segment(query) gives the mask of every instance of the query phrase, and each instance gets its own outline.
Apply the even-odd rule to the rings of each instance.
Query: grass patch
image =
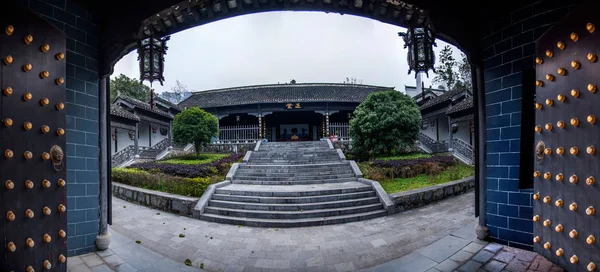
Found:
[[[211,163],[226,157],[230,155],[230,154],[217,153],[213,154],[209,153],[200,154],[200,159],[197,159],[195,154],[187,155],[169,159],[160,161],[157,161],[157,163],[176,164],[191,165],[206,164]]]
[[[200,197],[209,185],[224,180],[224,176],[220,175],[217,175],[205,177],[187,178],[168,175],[156,172],[151,173],[143,170],[130,168],[114,168],[112,171],[112,180],[121,183],[141,188],[158,191],[193,197]]]
[[[406,154],[395,156],[388,157],[384,157],[376,158],[375,160],[391,161],[392,160],[409,160],[418,159],[429,158],[433,157],[429,154],[423,153],[409,153],[411,154]]]
[[[458,165],[451,166],[439,174],[435,175],[429,175],[423,174],[410,178],[398,178],[379,181],[384,190],[389,194],[427,187],[445,183],[474,175],[474,168],[475,167],[463,164],[456,164]]]

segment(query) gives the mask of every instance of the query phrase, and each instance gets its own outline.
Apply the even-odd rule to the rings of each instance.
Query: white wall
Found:
[[[139,124],[138,128],[139,132],[139,136],[138,143],[139,146],[148,147],[149,147],[149,139],[150,129],[148,124]]]
[[[130,145],[134,145],[134,140],[131,140],[129,136],[129,130],[125,130],[123,129],[117,128],[117,132],[116,151],[115,148],[115,142],[113,139],[112,146],[112,154],[114,154]],[[114,129],[113,127],[111,135],[113,132],[114,134]]]
[[[444,114],[441,114],[434,116],[426,118],[428,126],[424,131],[423,129],[420,131],[434,140],[440,141],[449,140],[448,127],[448,117]],[[439,140],[437,138],[437,131],[439,128]],[[434,124],[434,126],[431,125],[432,121]]]
[[[452,135],[454,136],[452,137],[457,138],[467,143],[472,145],[472,143],[470,143],[470,127],[469,122],[462,122],[458,124],[458,131]]]
[[[151,143],[153,147],[155,145],[159,142],[166,138],[168,138],[168,133],[167,131],[167,135],[161,135],[160,131],[160,127],[158,126],[156,126],[156,133],[152,133],[151,131],[152,139]]]

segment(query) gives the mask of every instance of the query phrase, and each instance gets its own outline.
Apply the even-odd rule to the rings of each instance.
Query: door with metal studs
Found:
[[[536,97],[534,173],[533,216],[534,232],[533,242],[535,251],[568,271],[597,271],[600,264],[600,210],[600,164],[599,152],[600,144],[600,99],[600,63],[598,55],[600,51],[600,17],[597,13],[598,7],[587,6],[572,13],[539,38],[536,44]]]
[[[66,39],[63,33],[31,12],[16,5],[3,3],[4,12],[0,19],[0,108],[0,212],[2,213],[0,223],[0,271],[66,271],[67,242],[66,233],[67,222],[66,207],[65,124],[65,80],[66,66],[65,61]]]

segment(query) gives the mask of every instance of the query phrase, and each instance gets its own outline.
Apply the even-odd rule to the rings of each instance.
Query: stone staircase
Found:
[[[372,184],[360,182],[349,161],[342,159],[337,151],[331,148],[326,141],[319,142],[269,143],[261,143],[258,150],[252,151],[247,162],[238,165],[230,180],[223,186],[206,193],[210,194],[199,201],[197,217],[206,221],[257,227],[297,227],[344,223],[380,217],[389,214]]]

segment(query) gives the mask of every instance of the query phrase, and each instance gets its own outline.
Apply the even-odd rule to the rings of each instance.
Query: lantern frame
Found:
[[[407,61],[409,67],[408,74],[415,70],[415,78],[419,72],[425,72],[428,78],[428,71],[431,70],[435,71],[434,64],[435,66],[435,54],[433,50],[433,46],[436,46],[434,33],[430,27],[426,25],[416,26],[409,25],[406,32],[399,32],[398,35],[402,37],[404,41],[404,48],[408,48]]]
[[[170,36],[162,37],[157,37],[153,35],[149,35],[138,40],[138,57],[140,73],[140,83],[147,79],[150,83],[151,86],[154,81],[159,81],[162,87],[164,79],[164,57],[168,48],[166,42],[170,40]]]

